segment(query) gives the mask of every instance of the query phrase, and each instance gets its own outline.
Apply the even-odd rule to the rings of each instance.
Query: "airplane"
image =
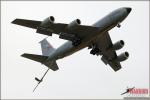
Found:
[[[123,95],[130,92],[131,91],[136,87],[130,88],[127,87],[126,91],[120,95]]]
[[[113,44],[109,34],[108,31],[117,26],[119,29],[121,26],[121,22],[128,16],[132,9],[133,8],[127,7],[123,7],[115,10],[107,15],[91,26],[87,25],[81,25],[81,23],[80,19],[76,19],[70,23],[69,24],[61,23],[55,23],[55,17],[51,16],[42,21],[29,20],[23,19],[18,19],[18,18],[12,21],[13,24],[15,24],[27,27],[34,29],[36,29],[36,33],[43,34],[43,35],[52,36],[52,34],[58,34],[60,39],[68,40],[68,41],[56,49],[45,39],[44,39],[40,42],[42,51],[42,55],[24,53],[20,56],[42,63],[50,69],[54,71],[59,70],[56,60],[61,59],[74,53],[86,47],[88,47],[88,49],[91,49],[90,54],[94,55],[101,56],[101,60],[107,65],[108,64],[114,71],[118,71],[122,68],[120,62],[124,61],[129,57],[129,53],[128,52],[124,52],[117,56],[116,50],[117,50],[121,49],[124,45],[125,44],[123,40],[119,40],[119,41]]]

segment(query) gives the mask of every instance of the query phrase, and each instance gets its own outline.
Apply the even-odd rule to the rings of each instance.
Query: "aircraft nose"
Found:
[[[132,8],[126,8],[126,10],[129,14],[131,12]]]

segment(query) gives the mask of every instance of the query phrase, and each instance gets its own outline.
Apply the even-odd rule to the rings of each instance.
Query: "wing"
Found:
[[[27,27],[35,29],[37,29],[37,28],[41,23],[41,21],[28,20],[24,19],[15,19],[15,20],[11,22],[14,24],[15,24]]]
[[[119,71],[117,70],[121,69],[121,65],[119,61],[118,63],[117,59],[116,61],[117,57],[116,51],[115,51],[111,49],[110,49],[113,45],[110,37],[108,32],[107,32],[102,36],[97,38],[95,42],[96,46],[100,49],[100,53],[102,56],[101,60],[107,65],[108,63],[114,71]]]
[[[53,32],[54,33],[60,35],[60,38],[73,41],[75,37],[76,38],[77,37],[81,39],[88,35],[88,34],[93,33],[97,31],[98,31],[99,28],[98,27],[88,26],[82,25],[78,25],[77,24],[76,29],[72,30],[67,30],[67,26],[70,24],[58,23],[53,23],[48,26],[44,27],[45,26],[41,26],[42,21],[27,20],[23,19],[15,19],[15,20],[11,22],[14,24],[15,24],[31,28],[36,29],[37,29],[37,33],[43,34],[46,35],[51,36]]]

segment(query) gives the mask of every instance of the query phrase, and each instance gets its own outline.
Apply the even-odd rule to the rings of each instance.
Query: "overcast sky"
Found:
[[[125,91],[126,88],[135,86],[137,88],[149,88],[149,9],[149,5],[148,1],[139,2],[133,1],[134,2],[123,1],[125,2],[117,1],[111,1],[103,2],[105,1],[81,2],[56,1],[48,2],[47,1],[41,2],[25,1],[17,2],[19,1],[6,2],[2,1],[1,8],[2,8],[1,17],[1,60],[1,71],[2,75],[1,84],[1,95],[3,99],[17,98],[28,99],[34,98],[39,99],[43,98],[46,99],[65,99],[69,98],[76,99],[92,99],[90,98],[99,99],[107,99],[111,98],[116,99],[120,99],[128,95],[121,96],[120,94]],[[41,54],[41,50],[40,45],[38,42],[47,37],[41,34],[37,34],[35,30],[11,24],[11,22],[16,18],[28,19],[33,20],[42,20],[49,16],[54,16],[57,23],[58,22],[65,23],[69,23],[78,17],[80,19],[83,25],[91,25],[112,11],[121,7],[131,7],[132,11],[128,17],[123,21],[121,28],[116,27],[109,32],[112,39],[113,43],[121,39],[125,41],[125,46],[121,50],[117,51],[117,55],[127,50],[130,54],[129,59],[121,63],[123,68],[117,72],[114,72],[110,67],[105,65],[101,60],[100,57],[90,55],[90,51],[86,48],[70,56],[63,59],[57,61],[60,70],[54,72],[50,70],[43,81],[34,93],[32,91],[37,83],[34,79],[35,76],[41,78],[47,68],[39,63],[21,57],[20,54],[26,53]],[[65,40],[59,39],[57,35],[53,35],[52,37],[48,37],[47,40],[56,48],[65,42]]]

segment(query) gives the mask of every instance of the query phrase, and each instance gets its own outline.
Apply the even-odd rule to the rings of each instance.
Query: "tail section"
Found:
[[[49,56],[51,52],[52,54],[53,50],[54,52],[55,50],[52,46],[46,39],[46,38],[39,42],[41,45],[42,52],[43,56]]]
[[[50,45],[52,44],[48,43],[49,42],[45,39],[41,40],[43,41],[40,41],[42,51],[42,55],[32,54],[25,53],[20,56],[33,60],[37,62],[39,62],[43,64],[54,71],[58,70],[59,69],[57,64],[55,60],[49,61],[48,62],[46,61],[51,53],[52,53],[56,50]]]
[[[36,77],[35,78],[35,79],[38,83],[34,89],[33,92],[35,91],[35,90],[38,86],[43,80],[43,79],[47,73],[50,68],[51,70],[55,71],[59,69],[57,64],[56,61],[56,60],[49,61],[48,58],[51,52],[52,54],[52,52],[56,50],[50,45],[46,39],[45,39],[41,41],[40,40],[42,52],[43,55],[31,54],[25,53],[20,56],[33,60],[37,62],[39,62],[43,64],[48,67],[48,69],[44,74],[42,78],[40,79]]]

